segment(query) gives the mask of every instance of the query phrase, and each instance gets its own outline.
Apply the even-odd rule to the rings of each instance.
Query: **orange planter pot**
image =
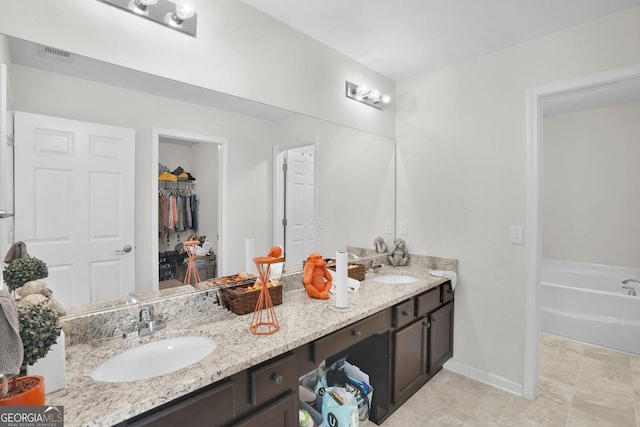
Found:
[[[0,406],[43,406],[45,403],[45,396],[44,377],[35,375],[33,376],[25,376],[17,378],[17,388],[22,389],[17,394],[4,398],[0,398]]]

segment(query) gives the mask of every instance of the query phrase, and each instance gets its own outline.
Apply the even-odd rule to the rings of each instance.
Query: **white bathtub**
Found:
[[[630,278],[640,280],[640,269],[544,259],[541,264],[541,280],[539,297],[541,330],[548,333],[640,356],[640,287],[635,286],[638,296],[628,296],[628,290],[622,288],[622,280]]]

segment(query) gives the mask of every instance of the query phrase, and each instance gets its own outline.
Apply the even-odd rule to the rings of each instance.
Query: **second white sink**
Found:
[[[419,280],[418,278],[412,276],[404,275],[384,275],[373,278],[373,280],[379,283],[388,284],[403,284],[415,282]]]
[[[182,336],[184,337],[169,338],[144,344],[113,356],[94,369],[90,376],[95,380],[106,382],[121,382],[141,380],[166,374],[183,368],[199,361],[215,350],[218,343],[213,339],[201,336]]]

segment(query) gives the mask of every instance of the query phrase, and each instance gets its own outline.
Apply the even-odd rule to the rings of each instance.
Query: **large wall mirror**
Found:
[[[310,249],[330,257],[346,246],[373,247],[374,238],[381,235],[390,245],[394,237],[395,211],[395,142],[390,139],[322,120],[121,67],[10,37],[9,83],[13,111],[135,130],[133,173],[126,181],[111,178],[95,181],[103,184],[89,188],[93,214],[84,226],[103,224],[100,236],[106,241],[119,232],[119,222],[112,219],[119,215],[117,197],[121,188],[134,188],[130,241],[116,241],[112,250],[132,259],[134,280],[126,279],[116,286],[108,263],[94,263],[103,267],[88,274],[88,282],[75,284],[93,289],[79,300],[71,296],[58,299],[73,313],[102,308],[100,301],[123,297],[130,291],[156,298],[162,283],[159,264],[162,252],[174,250],[177,244],[192,234],[207,237],[216,256],[215,276],[228,275],[247,270],[247,243],[251,238],[256,255],[265,255],[272,245],[285,243],[285,234],[293,235],[291,219],[286,229],[281,229],[282,220],[278,216],[285,212],[313,228],[302,245],[293,239],[287,244],[286,255],[292,254],[288,271],[293,271]],[[171,173],[182,167],[186,179],[176,191],[185,196],[195,194],[198,200],[197,227],[167,234],[163,228],[163,204],[158,195],[174,184],[159,184],[160,163]],[[65,186],[30,188],[22,182],[15,182],[14,191],[32,195],[33,201],[47,193],[45,209],[49,214],[37,224],[53,226],[75,210],[73,200],[62,198]],[[295,177],[286,177],[277,171],[285,154],[290,165],[306,157],[306,186],[294,186]],[[69,265],[58,265],[54,259],[44,259],[50,266],[50,285],[59,297],[56,281],[74,281]],[[37,146],[62,147],[61,132],[48,140],[31,142]],[[40,256],[39,245],[29,245],[29,236],[25,236],[31,255]],[[189,286],[170,290],[164,295],[193,290]],[[50,230],[51,242],[65,233]],[[288,209],[284,204],[283,191],[294,205]]]

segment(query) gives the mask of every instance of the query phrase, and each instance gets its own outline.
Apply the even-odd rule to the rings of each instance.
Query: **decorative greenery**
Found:
[[[52,309],[41,305],[24,304],[26,305],[17,305],[20,334],[24,349],[23,365],[31,365],[47,354],[50,348],[56,341],[61,332],[61,328],[58,323],[58,316]]]
[[[4,280],[9,288],[9,289],[14,290],[21,287],[28,282],[44,278],[48,276],[48,269],[46,263],[38,258],[31,257],[29,258],[21,258],[13,261],[4,269]]]

